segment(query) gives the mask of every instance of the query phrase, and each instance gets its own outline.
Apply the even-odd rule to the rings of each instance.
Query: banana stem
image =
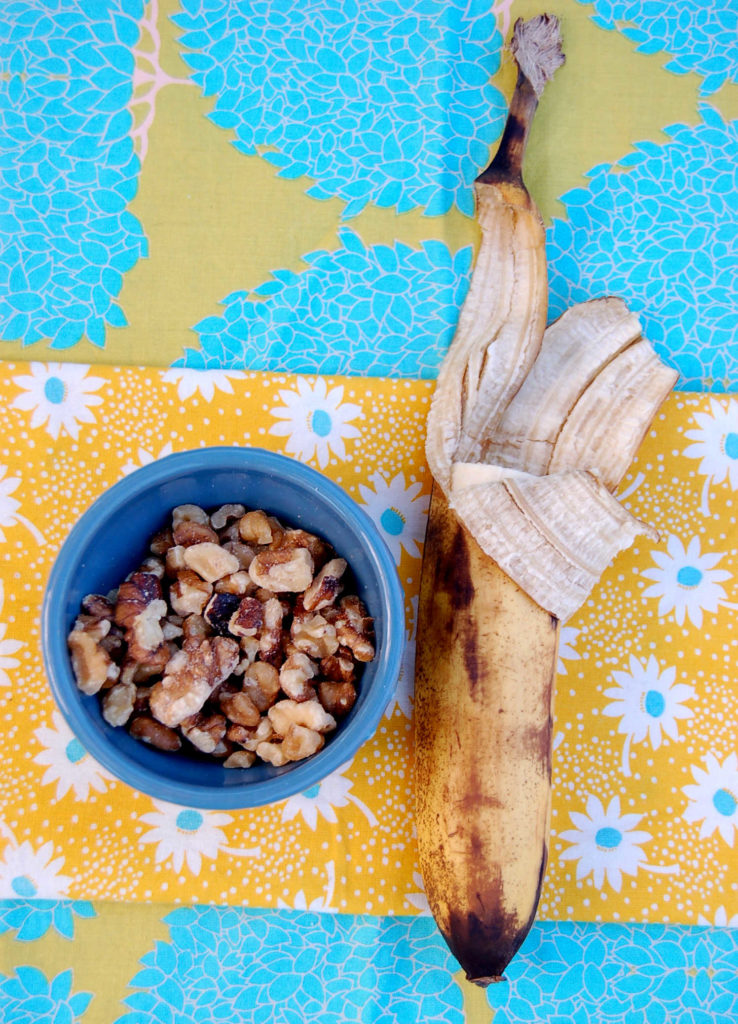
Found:
[[[505,127],[497,152],[491,163],[476,179],[478,183],[498,183],[505,180],[522,186],[522,165],[531,125],[544,85],[564,62],[558,18],[544,14],[525,22],[520,19],[515,23],[510,47],[518,67],[518,76]]]

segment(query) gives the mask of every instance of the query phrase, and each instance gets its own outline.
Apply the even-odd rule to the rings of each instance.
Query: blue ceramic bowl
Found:
[[[50,574],[42,611],[42,642],[45,665],[53,694],[68,725],[90,754],[116,778],[150,795],[177,804],[212,809],[236,809],[276,802],[313,786],[352,757],[373,734],[392,695],[398,677],[404,642],[404,602],[394,561],[371,519],[341,488],[316,471],[292,459],[260,449],[214,447],[170,455],[130,474],[101,495],[75,525],[62,547]],[[66,641],[83,599],[89,593],[106,593],[117,586],[147,553],[148,538],[168,522],[172,507],[189,502],[209,509],[231,501],[267,510],[289,525],[302,528],[326,538],[350,566],[359,596],[374,619],[377,656],[363,667],[356,704],[319,753],[304,761],[278,768],[258,764],[247,770],[230,769],[181,753],[167,753],[148,747],[104,721],[97,696],[85,696],[76,687]]]

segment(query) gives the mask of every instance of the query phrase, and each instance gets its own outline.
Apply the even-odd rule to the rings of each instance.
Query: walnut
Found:
[[[165,563],[159,558],[153,556],[149,556],[143,560],[137,571],[140,572],[151,573],[161,580],[165,577]]]
[[[259,637],[259,653],[262,661],[275,665],[280,664],[283,656],[283,637],[282,622],[284,614],[284,609],[280,601],[275,598],[271,598],[265,602],[263,609],[264,621]]]
[[[291,639],[295,648],[315,659],[322,659],[338,651],[339,643],[335,626],[320,614],[301,616],[296,614],[291,625]]]
[[[223,548],[235,557],[236,557],[239,563],[239,571],[247,572],[250,565],[255,555],[254,549],[238,540],[223,543]]]
[[[255,556],[249,567],[249,575],[256,585],[273,592],[302,592],[311,584],[313,576],[313,560],[307,548],[264,549]]]
[[[112,620],[114,615],[114,604],[106,597],[96,594],[90,594],[82,599],[82,609],[85,614],[97,620]]]
[[[302,701],[314,699],[316,695],[314,687],[310,684],[310,680],[315,677],[317,670],[315,663],[305,654],[301,652],[295,652],[285,660],[279,672],[280,686],[287,697],[295,701]]]
[[[219,540],[217,533],[207,524],[186,520],[175,526],[173,531],[173,535],[175,543],[186,548],[204,543],[212,543],[217,545]]]
[[[252,766],[256,759],[256,754],[245,750],[233,752],[223,763],[223,767],[231,769],[244,768],[248,768]]]
[[[259,640],[255,637],[240,637],[240,645],[242,656],[237,667],[234,671],[234,674],[241,675],[245,672],[247,668],[255,662],[259,653]]]
[[[131,628],[135,617],[149,604],[153,601],[159,601],[163,598],[161,584],[157,576],[149,573],[134,572],[119,587],[114,616],[114,620],[117,625],[127,630]]]
[[[174,614],[170,614],[165,618],[161,624],[163,636],[165,640],[173,640],[183,636],[183,620],[181,616]]]
[[[190,743],[203,753],[213,753],[218,745],[226,736],[227,725],[225,717],[221,714],[206,715],[202,713],[198,713],[182,721],[180,726],[181,732]]]
[[[319,537],[302,529],[288,529],[283,531],[278,540],[278,544],[280,548],[292,549],[300,547],[309,551],[316,567],[321,567],[330,557],[332,553],[332,547]]]
[[[305,611],[318,611],[334,604],[336,598],[342,589],[340,581],[347,567],[346,561],[341,558],[335,558],[326,563],[302,595],[302,603]]]
[[[176,577],[178,573],[187,568],[184,556],[186,549],[183,545],[174,545],[166,552],[165,563],[166,574],[171,577]]]
[[[243,677],[243,692],[247,694],[261,712],[267,711],[275,702],[280,690],[279,673],[275,667],[263,661],[256,661],[245,670]]]
[[[272,541],[272,527],[265,513],[260,510],[254,510],[246,513],[239,521],[239,535],[244,543],[254,545],[269,545]]]
[[[175,527],[184,522],[192,522],[202,524],[209,525],[210,519],[206,511],[199,506],[194,504],[183,504],[172,509],[172,526]]]
[[[188,568],[193,570],[209,583],[213,583],[223,577],[239,571],[240,566],[236,557],[223,549],[218,543],[205,542],[195,544],[187,548],[184,558]]]
[[[219,695],[219,702],[222,710],[231,722],[251,728],[256,727],[261,719],[261,712],[247,692],[226,693]]]
[[[149,603],[132,619],[131,624],[126,634],[128,645],[128,657],[132,660],[138,662],[147,662],[156,658],[157,653],[161,654],[161,648],[165,646],[165,641],[160,620],[166,615],[168,609],[165,601],[159,599]]]
[[[355,664],[350,648],[339,647],[336,653],[322,659],[320,663],[320,674],[325,680],[339,682],[355,682]]]
[[[324,681],[318,683],[318,697],[321,704],[327,713],[334,717],[344,717],[354,706],[357,696],[356,688],[351,682],[331,681]]]
[[[282,748],[282,742],[276,743],[265,741],[258,744],[256,748],[256,754],[264,761],[276,767],[280,767],[287,763],[288,760]]]
[[[118,682],[105,693],[102,702],[102,711],[103,717],[108,724],[115,727],[125,725],[133,713],[136,699],[136,687],[134,683]]]
[[[68,644],[71,656],[72,666],[78,688],[87,695],[97,694],[105,685],[117,680],[121,670],[112,660],[107,652],[90,633],[83,630],[73,630],[68,637]]]
[[[284,737],[291,725],[300,725],[318,732],[328,732],[336,728],[336,721],[331,715],[327,713],[317,699],[311,701],[299,702],[288,700],[280,700],[268,709],[268,716],[276,733]]]
[[[201,614],[213,591],[212,585],[201,577],[193,570],[188,568],[179,572],[175,581],[170,588],[170,603],[174,612],[184,617]]]
[[[221,593],[236,594],[240,596],[244,596],[254,590],[254,585],[246,571],[239,570],[218,580],[215,584],[215,589],[216,593]]]
[[[292,725],[287,732],[282,742],[281,747],[282,752],[287,761],[291,762],[301,760],[318,752],[325,744],[324,736],[315,730],[299,725]]]
[[[232,635],[229,625],[232,618],[236,613],[241,603],[241,599],[237,594],[223,593],[214,593],[208,602],[203,612],[203,617],[215,634],[226,636]]]
[[[158,532],[152,537],[149,548],[152,554],[159,556],[166,555],[168,551],[174,544],[173,534],[171,528],[164,528]]]
[[[358,597],[352,595],[341,599],[338,615],[335,620],[336,631],[340,644],[349,648],[358,662],[368,662],[374,658],[375,650],[372,642],[373,638],[373,620],[367,614],[366,609]]]
[[[180,650],[172,657],[166,667],[163,679],[152,687],[150,698],[150,707],[154,716],[163,724],[173,728],[200,710],[216,686],[231,674],[238,661],[239,647],[231,638],[216,637],[212,639],[206,639],[193,651]]]
[[[239,725],[233,725],[228,728],[227,738],[247,750],[255,751],[260,743],[271,740],[275,734],[271,723],[267,717],[262,717],[255,729]]]
[[[186,641],[195,641],[199,644],[204,639],[210,635],[210,629],[204,618],[199,614],[193,613],[184,618],[182,625],[183,635]]]
[[[176,732],[150,717],[143,715],[134,718],[131,722],[129,728],[130,735],[142,742],[164,751],[175,751],[181,749],[181,739]]]
[[[114,627],[110,619],[102,619],[92,615],[81,614],[77,616],[73,628],[74,630],[87,633],[91,638],[97,642],[103,641]]]
[[[261,631],[264,624],[264,606],[256,597],[246,596],[240,600],[237,608],[230,620],[229,628],[232,634],[242,637],[255,636]]]
[[[215,530],[219,531],[225,528],[230,521],[240,519],[247,512],[244,506],[240,504],[224,504],[210,516],[210,523]]]

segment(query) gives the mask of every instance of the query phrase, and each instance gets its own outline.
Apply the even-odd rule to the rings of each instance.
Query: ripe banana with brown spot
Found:
[[[550,811],[553,699],[559,625],[581,605],[613,557],[648,528],[619,505],[613,494],[653,417],[676,378],[641,337],[640,324],[620,299],[608,298],[577,305],[546,330],[547,290],[544,229],[521,177],[525,145],[541,89],[562,61],[557,20],[545,15],[515,26],[511,47],[520,71],[498,154],[476,183],[477,212],[483,239],[453,342],[441,368],[428,419],[426,454],[434,481],[423,559],[416,658],[416,819],[420,867],[431,911],[450,948],[469,978],[482,986],[500,978],[534,921],[546,865]]]

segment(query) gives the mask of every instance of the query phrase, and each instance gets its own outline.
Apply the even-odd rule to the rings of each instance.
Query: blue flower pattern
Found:
[[[589,171],[589,186],[572,190],[562,196],[568,219],[555,220],[548,233],[550,317],[558,316],[572,303],[605,294],[620,294],[641,317],[645,333],[665,360],[680,371],[680,390],[730,391],[738,389],[738,359],[734,314],[738,244],[734,212],[738,205],[738,122],[726,123],[711,106],[701,106],[702,123],[695,127],[674,124],[667,129],[672,140],[661,146],[643,141],[615,167],[604,164]]]
[[[147,251],[141,224],[125,209],[137,190],[139,165],[130,136],[131,118],[126,108],[132,93],[133,53],[144,0],[51,0],[42,4],[6,3],[0,21],[0,211],[0,339],[28,344],[47,338],[53,348],[67,349],[85,336],[96,346],[104,347],[106,326],[124,327],[127,320],[116,302],[124,276]]]
[[[501,39],[488,0],[343,0],[288,0],[282,3],[221,0],[184,0],[175,21],[182,30],[183,56],[204,96],[216,96],[213,123],[236,132],[236,146],[248,155],[261,151],[283,177],[313,179],[307,193],[319,199],[337,196],[345,202],[344,217],[353,217],[369,202],[401,212],[418,207],[430,215],[444,214],[454,202],[467,214],[473,211],[471,183],[489,157],[489,147],[501,131],[506,101],[489,81],[498,68]]]
[[[699,0],[645,0],[578,0],[584,4],[593,3],[596,13],[593,18],[596,24],[611,30],[619,28],[625,36],[637,43],[637,51],[645,53],[667,52],[671,58],[664,67],[678,74],[693,72],[702,76],[701,93],[707,95],[714,93],[728,81],[738,81],[738,48],[735,43],[738,30],[738,10],[734,4]]]
[[[41,970],[32,966],[18,966],[14,976],[0,975],[0,1020],[15,1024],[75,1024],[85,1012],[92,998],[92,993],[84,992],[72,993],[73,971],[69,969],[49,980]]]
[[[28,879],[13,879],[13,886],[19,896],[28,898],[21,900],[0,900],[0,935],[9,930],[16,930],[16,940],[21,941],[31,941],[42,937],[52,928],[59,934],[68,939],[73,939],[75,927],[74,916],[89,918],[97,916],[91,902],[83,901],[33,899],[33,892],[25,891],[24,882],[28,883],[28,888],[34,888]]]
[[[209,317],[194,326],[200,337],[201,350],[189,349],[176,364],[194,368],[240,368],[307,373],[435,377],[454,330],[459,308],[468,288],[472,256],[470,246],[452,254],[443,242],[427,241],[418,251],[403,244],[366,246],[354,232],[344,227],[339,234],[344,247],[334,252],[318,252],[306,256],[310,268],[299,275],[283,270],[252,293],[236,292],[223,299],[224,315]]]

